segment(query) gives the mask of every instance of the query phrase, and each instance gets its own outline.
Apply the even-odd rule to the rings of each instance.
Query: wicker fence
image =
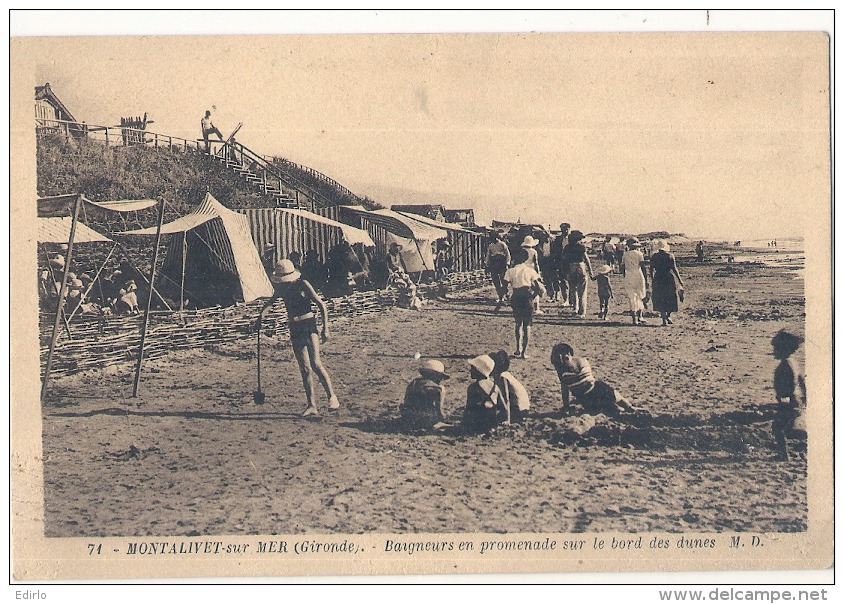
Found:
[[[161,357],[172,351],[198,348],[247,338],[255,333],[254,322],[263,301],[223,308],[213,308],[180,312],[151,312],[147,335],[145,359]],[[133,362],[137,355],[142,315],[129,316],[81,316],[73,320],[70,326],[72,339],[62,332],[56,347],[51,375],[68,375],[86,370]],[[360,291],[345,297],[327,299],[330,317],[351,317],[380,312],[394,306],[396,301],[395,290]],[[453,293],[477,288],[486,284],[487,278],[482,270],[451,275],[447,285],[448,292]],[[263,332],[274,336],[287,333],[286,312],[280,301],[267,314]],[[52,316],[42,312],[40,328],[41,360],[42,372],[45,366],[52,325]],[[419,286],[420,296],[434,297],[442,292],[442,283]]]

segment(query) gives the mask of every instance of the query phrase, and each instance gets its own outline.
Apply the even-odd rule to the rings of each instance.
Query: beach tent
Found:
[[[376,245],[367,231],[342,223],[327,217],[300,209],[262,208],[238,210],[247,217],[253,241],[259,251],[271,250],[271,261],[273,265],[283,258],[289,258],[292,252],[297,252],[303,255],[310,250],[316,250],[324,263],[327,259],[329,251],[343,239],[351,245],[360,244],[371,248]]]
[[[361,221],[362,226],[365,226],[376,242],[376,248],[379,254],[386,255],[390,243],[397,242],[402,246],[402,257],[409,272],[420,272],[426,270],[434,270],[434,260],[431,242],[448,237],[448,231],[408,217],[400,213],[385,209],[369,211],[360,206],[341,206],[341,210]]]
[[[58,285],[58,300],[42,383],[41,398],[45,398],[60,326],[63,320],[66,328],[70,334],[68,321],[64,314],[64,302],[67,294],[67,284],[75,243],[112,242],[109,238],[97,232],[80,222],[80,210],[84,213],[86,204],[111,212],[119,213],[142,210],[159,204],[155,199],[105,201],[97,202],[88,199],[82,194],[63,195],[38,198],[36,202],[38,221],[38,235],[39,243],[59,243],[67,245],[66,258],[61,281]],[[141,334],[134,390],[136,396],[143,354],[144,342],[148,319],[151,297],[154,290],[155,260],[153,260],[150,277],[148,281],[150,293]],[[114,246],[98,271],[97,277],[108,261],[116,246]],[[163,214],[163,202],[159,206],[159,231]],[[156,232],[156,256],[161,232]]]
[[[161,233],[174,235],[169,244],[162,271],[168,282],[168,291],[180,299],[180,308],[184,307],[185,297],[204,306],[218,305],[227,306],[239,301],[247,302],[272,295],[273,290],[251,236],[247,217],[223,206],[209,192],[202,202],[188,214],[161,226]],[[120,235],[147,236],[156,234],[154,227],[119,233]]]
[[[451,247],[454,264],[453,270],[458,272],[475,270],[482,268],[486,247],[486,237],[482,234],[471,230],[454,223],[439,222],[424,216],[403,212],[398,212],[404,216],[432,227],[444,229],[448,232],[448,241]]]

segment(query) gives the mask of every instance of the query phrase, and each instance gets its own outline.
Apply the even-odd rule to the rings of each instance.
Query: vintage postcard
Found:
[[[553,33],[15,38],[11,40],[12,400],[12,567],[15,580],[689,570],[824,569],[833,562],[830,96],[830,39],[822,32],[722,32],[718,33]]]

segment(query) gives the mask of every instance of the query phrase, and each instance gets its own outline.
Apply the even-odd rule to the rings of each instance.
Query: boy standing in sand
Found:
[[[778,412],[772,426],[773,434],[779,448],[779,460],[789,461],[789,451],[787,439],[795,434],[795,423],[805,408],[806,402],[806,393],[805,378],[799,365],[792,356],[798,349],[802,342],[802,338],[783,329],[772,338],[773,354],[775,358],[781,361],[774,372],[774,386],[778,407]]]
[[[601,319],[606,319],[608,314],[608,308],[609,302],[613,295],[612,287],[610,282],[609,275],[613,272],[613,268],[608,263],[598,268],[593,275],[593,280],[597,281],[598,296],[600,306],[598,316]]]
[[[505,272],[504,279],[512,287],[511,303],[515,324],[515,330],[516,350],[513,357],[520,358],[527,358],[525,353],[529,341],[530,329],[534,312],[534,298],[545,294],[545,290],[538,272],[530,265],[531,258],[524,248],[516,252],[516,265]]]

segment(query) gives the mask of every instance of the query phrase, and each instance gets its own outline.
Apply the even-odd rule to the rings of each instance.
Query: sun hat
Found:
[[[641,247],[641,243],[639,241],[636,237],[632,237],[627,239],[626,244],[629,249],[638,248],[636,247]]]
[[[652,249],[657,250],[662,250],[667,252],[670,251],[670,246],[666,241],[661,239],[656,239],[652,244]]]
[[[594,272],[595,275],[603,275],[608,274],[613,272],[613,268],[606,264],[604,264],[596,269]]]
[[[474,368],[486,378],[488,378],[492,372],[495,364],[492,358],[487,355],[480,355],[468,361],[468,365]]]
[[[535,239],[532,235],[527,235],[524,239],[521,245],[522,248],[534,247],[538,245],[539,241]]]
[[[281,259],[276,265],[270,279],[274,283],[286,283],[295,281],[301,277],[301,273],[296,269],[292,261],[288,259]]]
[[[430,373],[438,375],[444,379],[448,379],[450,376],[445,373],[444,364],[440,361],[431,359],[433,360],[426,360],[421,363],[418,370],[421,374]]]
[[[570,232],[569,237],[569,242],[576,242],[581,240],[585,237],[583,233],[578,230],[574,230]]]

